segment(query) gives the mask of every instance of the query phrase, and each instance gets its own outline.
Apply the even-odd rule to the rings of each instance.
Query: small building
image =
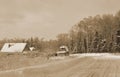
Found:
[[[5,43],[2,48],[1,51],[2,52],[23,52],[27,44],[28,43]]]

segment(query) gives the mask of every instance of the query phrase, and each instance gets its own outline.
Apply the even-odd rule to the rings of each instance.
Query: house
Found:
[[[23,52],[27,44],[28,43],[5,43],[2,48],[1,51],[2,52]]]

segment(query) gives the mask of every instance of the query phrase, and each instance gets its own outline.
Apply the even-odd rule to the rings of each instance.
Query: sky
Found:
[[[70,29],[81,20],[85,17],[92,16],[94,16],[98,14],[102,15],[103,14],[114,14],[118,11],[120,10],[120,0],[0,0],[0,39],[9,38],[25,38],[36,37],[48,39],[55,39],[56,36],[60,33],[64,33],[69,32]]]

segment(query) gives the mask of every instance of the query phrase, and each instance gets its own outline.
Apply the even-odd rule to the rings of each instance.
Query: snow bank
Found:
[[[94,56],[92,57],[99,56],[110,55],[109,53],[84,53],[80,54],[71,54],[70,56],[82,57],[89,56]]]
[[[110,53],[83,53],[81,54],[72,54],[69,56],[79,57],[77,58],[88,57],[92,57],[96,59],[120,59],[120,56],[119,55],[115,55]]]

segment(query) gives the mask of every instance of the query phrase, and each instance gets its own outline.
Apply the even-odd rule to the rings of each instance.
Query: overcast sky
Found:
[[[115,14],[119,9],[120,11],[120,0],[0,0],[0,39],[7,38],[13,38],[17,37],[24,38],[35,37],[37,36],[41,38],[43,37],[47,39],[55,38],[56,35],[60,33],[67,32],[71,29],[71,27],[82,19],[82,18],[90,16],[94,16],[98,14],[102,15],[103,14]]]

